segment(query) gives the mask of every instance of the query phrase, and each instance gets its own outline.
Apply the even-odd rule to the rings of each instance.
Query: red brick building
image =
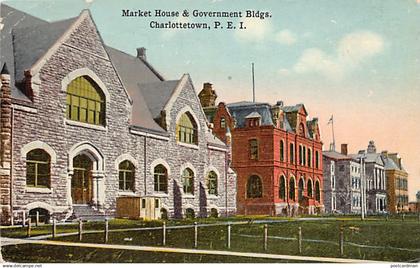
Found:
[[[207,82],[199,95],[208,120],[212,123],[213,131],[221,140],[231,144],[232,161],[231,166],[237,173],[237,208],[238,214],[293,215],[304,213],[312,214],[322,212],[324,207],[322,194],[323,184],[322,157],[322,146],[317,118],[307,120],[308,114],[303,104],[292,106],[283,106],[282,102],[272,105],[266,103],[244,102],[233,103],[227,105],[222,102],[215,106],[216,93]]]

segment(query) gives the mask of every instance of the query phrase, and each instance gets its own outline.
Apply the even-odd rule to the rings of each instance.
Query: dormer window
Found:
[[[252,112],[252,113],[245,117],[246,121],[246,125],[249,127],[256,127],[260,126],[261,122],[261,115],[257,112]]]

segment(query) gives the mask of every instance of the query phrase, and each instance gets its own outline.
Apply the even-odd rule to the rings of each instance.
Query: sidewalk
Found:
[[[238,252],[226,251],[212,250],[190,249],[178,248],[156,247],[142,246],[120,245],[102,244],[86,243],[66,242],[62,241],[40,240],[18,239],[1,237],[1,241],[0,245],[4,246],[7,245],[13,245],[29,243],[31,244],[50,245],[76,247],[101,248],[106,249],[112,249],[129,250],[153,252],[175,253],[194,254],[219,255],[244,257],[273,259],[280,260],[287,260],[309,262],[318,262],[341,263],[377,263],[377,261],[362,260],[356,259],[335,258],[323,257],[300,256],[288,255],[283,255],[260,253]]]

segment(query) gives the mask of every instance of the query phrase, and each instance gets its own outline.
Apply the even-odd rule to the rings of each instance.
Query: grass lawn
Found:
[[[344,248],[344,258],[350,258],[399,262],[412,261],[420,258],[420,224],[415,217],[406,217],[405,222],[398,219],[387,220],[371,217],[362,222],[356,217],[342,217],[337,220],[319,220],[307,221],[289,220],[285,222],[268,224],[268,251],[263,251],[263,224],[256,224],[257,220],[272,219],[267,217],[253,217],[254,223],[238,225],[232,225],[231,246],[231,251],[254,252],[263,252],[276,254],[299,255],[297,241],[298,227],[302,228],[303,243],[302,254],[306,256],[340,257],[338,244],[340,227],[344,228],[345,242],[366,245],[370,247],[360,247],[345,243]],[[151,230],[147,231],[109,232],[109,244],[145,245],[150,246],[162,246],[162,230]],[[226,246],[227,226],[198,227],[198,249],[228,250]],[[181,248],[193,248],[194,242],[194,235],[193,228],[186,229],[167,229],[166,246]],[[130,228],[152,226],[160,226],[163,224],[157,221],[149,222],[125,220],[110,220],[110,229]],[[82,242],[93,243],[103,243],[103,233],[84,234]],[[15,229],[3,229],[1,236],[24,237],[26,233],[22,227]],[[155,257],[161,261],[163,253],[141,253],[137,252],[133,255],[146,255],[146,261],[141,261],[139,256],[134,262],[155,262]],[[190,258],[185,262],[198,262],[197,258],[186,254],[172,254],[168,255],[182,255],[182,257],[165,257],[165,261],[174,262],[180,258]],[[24,245],[6,247],[3,251],[4,256],[14,257],[14,252],[19,252]],[[88,223],[84,225],[84,230],[103,230],[104,223]],[[214,262],[226,262],[227,257],[202,256],[198,258],[209,263],[214,257]],[[77,225],[58,226],[58,232],[77,232]],[[34,228],[33,233],[50,233],[50,226]],[[192,219],[181,221],[169,221],[167,226],[193,223]],[[57,237],[56,240],[71,241],[79,241],[77,236]],[[220,218],[196,220],[205,223],[220,222]],[[223,220],[234,221],[251,219],[248,217],[237,217]],[[65,254],[75,254],[73,249],[65,249]],[[95,253],[94,257],[100,262],[104,258]],[[29,245],[42,251],[42,246]],[[120,250],[115,250],[112,254],[122,254]],[[324,241],[305,241],[305,239],[316,240]],[[412,250],[400,250],[395,248],[403,248]],[[262,262],[253,258],[252,262]],[[247,260],[239,261],[237,262],[247,262]],[[129,259],[135,257],[125,257]],[[72,261],[71,257],[68,261]]]

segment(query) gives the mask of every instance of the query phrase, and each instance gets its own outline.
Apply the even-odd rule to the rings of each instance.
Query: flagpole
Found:
[[[332,125],[332,131],[333,145],[333,149],[335,152],[335,142],[334,127],[334,122],[333,115],[331,116],[332,122],[331,121]]]

